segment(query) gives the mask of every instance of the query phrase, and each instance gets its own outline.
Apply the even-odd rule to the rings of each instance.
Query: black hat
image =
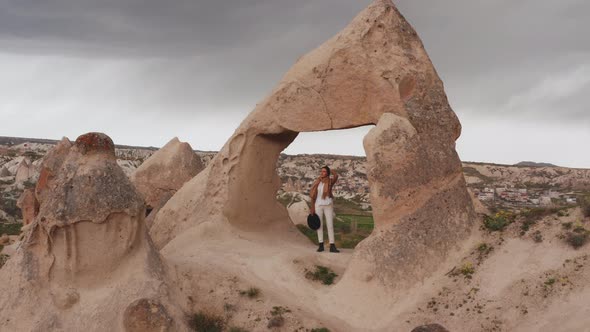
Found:
[[[317,230],[320,228],[321,224],[320,219],[318,215],[314,213],[315,214],[309,214],[307,218],[307,222],[309,227],[313,230]]]

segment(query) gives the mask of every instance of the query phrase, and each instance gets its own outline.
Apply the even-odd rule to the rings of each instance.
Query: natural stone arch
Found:
[[[405,287],[425,278],[439,267],[443,259],[468,234],[474,213],[462,175],[461,164],[455,149],[455,140],[459,137],[461,128],[458,120],[448,103],[442,83],[430,61],[417,34],[389,0],[377,0],[362,12],[340,33],[315,50],[299,59],[269,96],[265,98],[243,122],[205,170],[186,184],[157,215],[151,233],[156,245],[161,248],[186,230],[202,223],[230,225],[241,230],[279,233],[284,232],[284,239],[292,238],[286,230],[294,228],[288,221],[287,211],[274,199],[280,183],[274,168],[280,152],[293,141],[299,132],[342,129],[375,124],[364,140],[370,171],[368,175],[376,230],[358,246],[348,269],[334,291],[352,292],[347,283],[360,281],[389,289]]]

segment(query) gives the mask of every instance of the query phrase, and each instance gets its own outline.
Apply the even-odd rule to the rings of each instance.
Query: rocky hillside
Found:
[[[283,183],[282,192],[294,192],[307,193],[322,166],[327,165],[340,175],[340,180],[334,191],[335,196],[358,203],[366,207],[369,205],[369,192],[367,176],[366,161],[364,157],[317,154],[291,155],[281,154],[277,166],[277,171]],[[508,186],[531,188],[551,189],[559,191],[590,191],[590,169],[578,169],[550,166],[528,166],[504,165],[469,162],[464,162],[463,166],[464,174],[469,187],[476,189],[503,187]],[[0,220],[13,221],[21,218],[16,203],[23,189],[36,181],[39,173],[38,167],[44,155],[57,141],[35,139],[0,137]],[[116,146],[117,162],[128,176],[158,149],[153,147]],[[213,158],[215,152],[195,151],[205,165]]]
[[[575,190],[590,190],[590,169],[579,169],[551,166],[532,167],[528,166],[516,166],[479,163],[464,163],[463,166],[465,177],[470,186],[487,186],[498,187],[506,185],[511,185],[527,187],[540,187]]]

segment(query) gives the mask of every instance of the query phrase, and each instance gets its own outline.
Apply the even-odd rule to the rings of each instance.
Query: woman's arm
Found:
[[[330,183],[335,184],[339,177],[336,171],[332,171],[331,174],[332,172],[332,180],[331,180],[332,182]]]

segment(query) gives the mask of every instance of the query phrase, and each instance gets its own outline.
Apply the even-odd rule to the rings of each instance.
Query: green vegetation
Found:
[[[459,274],[462,274],[465,278],[470,279],[475,272],[475,270],[472,264],[470,263],[466,263],[458,270]]]
[[[309,332],[329,332],[331,331],[327,328],[321,327],[323,328],[317,328],[311,329],[311,331]]]
[[[17,207],[17,200],[12,197],[8,195],[3,195],[0,199],[0,210],[2,210],[8,214],[8,215],[13,216],[17,218],[22,218],[22,214],[20,208]]]
[[[336,215],[351,215],[372,216],[371,212],[363,209],[358,199],[348,199],[341,197],[334,197],[333,201],[334,203],[334,210]]]
[[[508,211],[502,210],[491,216],[484,216],[484,226],[487,230],[492,231],[503,231],[505,228],[507,226],[514,221],[515,217],[513,213]]]
[[[327,267],[316,265],[315,268],[316,268],[314,272],[307,270],[306,271],[306,275],[305,273],[306,278],[316,281],[320,281],[325,285],[329,285],[333,284],[334,280],[337,276],[337,274]]]
[[[21,233],[22,223],[0,223],[0,236],[4,234],[11,235],[18,235]]]
[[[474,268],[472,263],[466,262],[468,263],[464,263],[459,269],[455,267],[447,274],[454,277],[457,276],[462,275],[467,279],[471,279],[473,274],[475,273],[475,268]]]
[[[247,290],[240,291],[240,295],[245,296],[246,296],[251,299],[256,298],[260,295],[260,289],[253,287],[251,287]]]
[[[334,222],[335,243],[337,247],[342,248],[352,249],[356,247],[356,245],[370,235],[374,227],[374,221],[372,216],[358,215],[337,215]],[[304,225],[299,224],[297,228],[316,245],[318,244],[317,236],[317,232]]]
[[[552,286],[556,281],[556,279],[551,277],[552,278],[549,278],[543,283],[548,286]]]
[[[210,314],[204,312],[200,312],[193,315],[189,320],[189,326],[193,331],[202,332],[222,332],[225,325],[224,319],[222,317]]]
[[[577,249],[581,247],[587,243],[589,239],[590,233],[590,231],[586,230],[583,226],[579,225],[575,227],[574,227],[573,231],[569,231],[565,236],[566,242],[570,244],[574,249]]]

